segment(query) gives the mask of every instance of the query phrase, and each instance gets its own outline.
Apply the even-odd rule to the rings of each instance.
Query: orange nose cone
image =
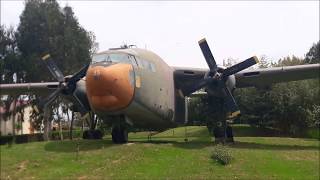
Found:
[[[124,108],[129,105],[133,97],[134,92],[133,79],[133,70],[131,65],[127,64],[115,64],[106,67],[102,66],[98,66],[90,67],[87,72],[86,79],[86,86],[88,99],[91,106],[94,110],[103,111],[113,111],[118,110]]]

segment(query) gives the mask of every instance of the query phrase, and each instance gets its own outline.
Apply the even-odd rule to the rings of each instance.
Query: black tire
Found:
[[[83,139],[102,139],[103,134],[102,133],[100,130],[85,130],[83,133]]]
[[[124,127],[121,132],[121,141],[120,139],[121,143],[127,143],[128,141],[128,132]]]
[[[83,139],[88,139],[88,130],[85,130],[83,133],[83,137],[82,135]]]
[[[102,139],[103,134],[102,133],[100,130],[93,130],[93,135],[94,139]]]
[[[231,126],[227,126],[226,131],[227,138],[227,142],[234,142],[234,140],[233,131]]]
[[[119,131],[118,133],[119,129],[118,131],[119,128],[117,127],[113,127],[112,130],[112,139],[113,143],[118,144],[119,142],[119,136],[118,138],[119,135]]]
[[[113,143],[119,144],[123,143],[127,143],[128,141],[128,133],[125,127],[123,126],[114,126],[112,129],[112,139]]]

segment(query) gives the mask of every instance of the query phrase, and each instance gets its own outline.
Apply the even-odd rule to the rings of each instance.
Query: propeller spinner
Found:
[[[218,72],[218,67],[207,42],[205,38],[203,39],[202,39],[198,42],[202,52],[209,67],[209,70],[205,76],[204,79],[195,84],[191,88],[184,92],[185,95],[188,95],[204,87],[214,86],[222,91],[224,95],[224,104],[226,109],[232,118],[240,114],[240,111],[232,94],[226,85],[226,82],[229,76],[234,74],[247,68],[257,63],[258,63],[258,58],[255,56],[245,60],[242,62],[227,68],[223,70]]]

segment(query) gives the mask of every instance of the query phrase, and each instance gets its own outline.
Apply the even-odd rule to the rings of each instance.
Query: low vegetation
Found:
[[[227,165],[230,164],[233,158],[231,152],[228,147],[221,144],[217,144],[217,145],[213,147],[213,151],[212,158],[215,160],[219,163],[223,165]]]
[[[112,144],[110,136],[106,136],[103,140],[73,140],[41,142],[35,142],[24,144],[14,144],[10,147],[6,145],[1,145],[1,179],[159,179],[277,179],[319,179],[319,141],[314,139],[291,138],[281,137],[235,137],[235,144],[228,145],[228,149],[232,152],[233,159],[230,164],[223,166],[211,157],[215,146],[211,141],[205,127],[193,127],[187,127],[188,141],[184,141],[185,128],[172,129],[153,136],[148,141],[148,132],[130,133],[128,144],[118,145]],[[76,152],[79,146],[79,153]]]

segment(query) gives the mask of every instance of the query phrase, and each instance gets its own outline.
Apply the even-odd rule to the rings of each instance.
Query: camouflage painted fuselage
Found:
[[[175,93],[174,86],[173,69],[169,66],[157,55],[150,51],[136,48],[132,48],[128,49],[122,49],[105,51],[98,54],[110,54],[121,53],[131,55],[130,64],[132,65],[134,73],[134,80],[133,84],[134,92],[131,102],[123,108],[111,111],[101,111],[93,109],[97,115],[101,118],[109,120],[113,123],[116,123],[117,119],[116,117],[120,115],[124,115],[128,121],[136,127],[158,129],[169,127],[173,127],[175,123],[174,115],[175,111]],[[99,66],[99,63],[92,63],[92,66]],[[119,64],[124,62],[118,62]]]

